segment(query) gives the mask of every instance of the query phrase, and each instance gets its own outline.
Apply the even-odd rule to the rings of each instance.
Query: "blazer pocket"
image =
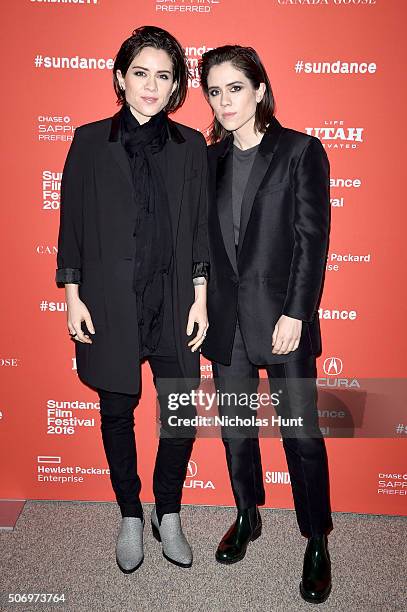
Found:
[[[287,188],[290,186],[290,182],[288,178],[287,180],[281,182],[275,183],[267,183],[263,188],[259,189],[258,194],[258,195],[269,194],[278,191],[282,189]]]

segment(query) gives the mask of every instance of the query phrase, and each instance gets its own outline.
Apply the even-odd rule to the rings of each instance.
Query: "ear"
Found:
[[[120,70],[118,69],[116,72],[116,76],[118,80],[120,88],[120,89],[124,91],[125,89],[125,84],[124,79]]]
[[[172,95],[176,89],[178,84],[177,81],[174,81],[171,91],[171,94],[169,95]]]
[[[266,91],[266,87],[265,83],[260,83],[258,88],[256,91],[256,101],[257,103],[261,102],[264,96]]]

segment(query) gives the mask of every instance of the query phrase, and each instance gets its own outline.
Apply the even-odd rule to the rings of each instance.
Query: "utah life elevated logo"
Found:
[[[305,127],[306,133],[320,139],[324,147],[328,150],[356,149],[364,142],[363,137],[364,128],[362,127],[345,126],[345,122],[342,120],[325,120],[322,126],[316,127]]]

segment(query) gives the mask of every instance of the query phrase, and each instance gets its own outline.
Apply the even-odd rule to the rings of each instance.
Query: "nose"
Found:
[[[230,95],[227,91],[223,92],[222,91],[221,96],[220,103],[222,107],[227,106],[231,104],[231,100]]]
[[[146,81],[145,85],[145,89],[152,92],[157,91],[157,85],[155,77],[153,75],[149,75]]]

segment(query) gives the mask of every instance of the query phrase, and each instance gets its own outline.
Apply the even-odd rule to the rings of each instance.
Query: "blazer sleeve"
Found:
[[[57,267],[55,280],[58,286],[68,283],[81,284],[81,261],[83,230],[83,215],[84,181],[86,161],[86,153],[81,128],[77,128],[67,156],[63,171],[61,186],[60,221],[58,241]]]
[[[295,199],[295,215],[294,222],[295,242],[286,297],[283,309],[283,314],[309,323],[313,319],[318,303],[325,269],[329,232],[330,216],[329,181],[329,162],[324,148],[319,140],[313,137],[305,148],[301,155],[296,168],[294,177]]]
[[[209,261],[208,238],[208,220],[207,216],[208,200],[208,173],[207,146],[203,135],[199,143],[199,166],[200,170],[199,181],[199,204],[197,222],[195,229],[193,245],[193,266],[192,277],[195,278],[199,276],[203,276],[208,279],[209,275]]]

